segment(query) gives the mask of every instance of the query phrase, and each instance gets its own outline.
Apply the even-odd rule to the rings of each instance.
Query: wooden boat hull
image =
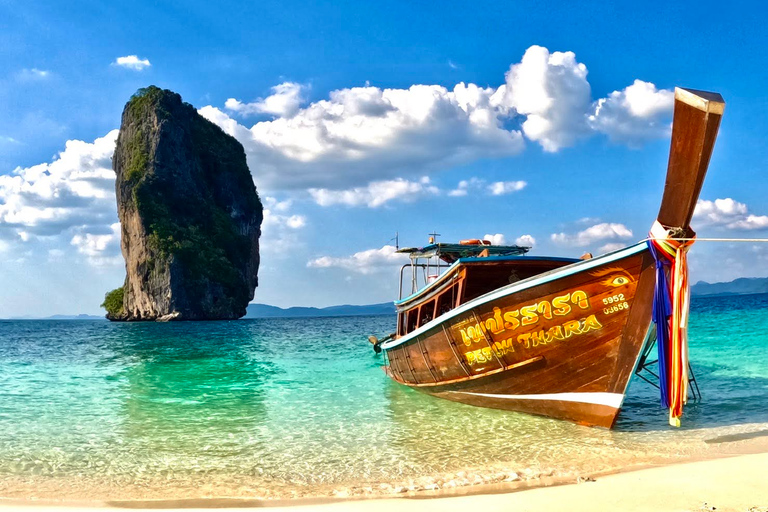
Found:
[[[374,341],[374,349],[383,349],[388,359],[387,373],[398,382],[436,396],[473,405],[533,413],[597,426],[612,427],[619,412],[629,382],[648,338],[656,276],[655,262],[645,242],[621,250],[542,273],[506,286],[499,286],[494,279],[505,276],[506,269],[489,264],[495,260],[489,258],[485,277],[455,269],[456,285],[449,281],[449,274],[399,303],[398,331],[381,342]],[[664,193],[657,221],[669,241],[693,238],[690,223],[707,169],[725,105],[718,93],[676,88],[674,118]],[[455,303],[447,291],[457,291]]]
[[[616,420],[628,383],[645,342],[650,322],[650,308],[654,282],[654,261],[643,243],[613,253],[570,265],[499,289],[470,301],[432,321],[411,333],[382,345],[388,359],[387,373],[396,381],[435,396],[472,405],[538,414],[596,426],[611,427]]]

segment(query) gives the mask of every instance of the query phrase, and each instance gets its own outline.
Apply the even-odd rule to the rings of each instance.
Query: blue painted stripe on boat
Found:
[[[405,336],[382,344],[381,349],[388,350],[407,342],[448,320],[464,313],[473,308],[519,291],[553,281],[640,253],[647,249],[647,245],[644,241],[620,250],[587,260],[580,260],[576,263],[536,276],[503,287],[476,298],[440,316]]]
[[[462,263],[474,262],[503,261],[539,261],[562,262],[574,263],[582,261],[578,259],[561,257],[534,257],[521,255],[513,256],[508,255],[506,256],[470,257],[458,259],[446,269],[446,270],[440,277],[449,273],[458,265]],[[405,298],[393,302],[396,306],[407,303],[443,281],[439,277],[436,281],[421,289]]]

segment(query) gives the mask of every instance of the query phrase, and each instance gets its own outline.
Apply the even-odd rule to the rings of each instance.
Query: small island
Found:
[[[123,286],[107,293],[103,305],[108,319],[118,321],[156,320],[200,320],[235,319],[243,316],[258,284],[259,246],[263,209],[247,164],[244,149],[238,141],[201,116],[192,105],[183,102],[179,94],[151,86],[139,90],[125,106],[113,161],[118,215],[121,226],[121,247],[126,266],[126,278]]]

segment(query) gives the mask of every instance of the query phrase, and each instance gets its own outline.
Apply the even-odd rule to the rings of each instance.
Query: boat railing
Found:
[[[403,265],[400,270],[399,281],[399,293],[398,300],[402,300],[403,296],[403,288],[404,272],[406,268],[411,268],[411,291],[409,295],[415,293],[421,288],[429,285],[438,277],[442,271],[451,267],[449,264],[420,263],[412,262]],[[423,286],[419,286],[419,281],[417,269],[421,269]],[[438,274],[429,274],[433,269]]]

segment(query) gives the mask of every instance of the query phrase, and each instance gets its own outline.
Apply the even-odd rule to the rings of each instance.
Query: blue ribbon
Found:
[[[662,255],[658,254],[657,250],[652,241],[648,239],[647,243],[656,264],[656,280],[653,303],[653,321],[656,325],[658,357],[659,385],[662,405],[666,408],[670,408],[669,379],[670,371],[668,357],[670,350],[670,338],[669,319],[672,315],[672,307],[668,281],[665,267],[669,266],[670,262]]]

